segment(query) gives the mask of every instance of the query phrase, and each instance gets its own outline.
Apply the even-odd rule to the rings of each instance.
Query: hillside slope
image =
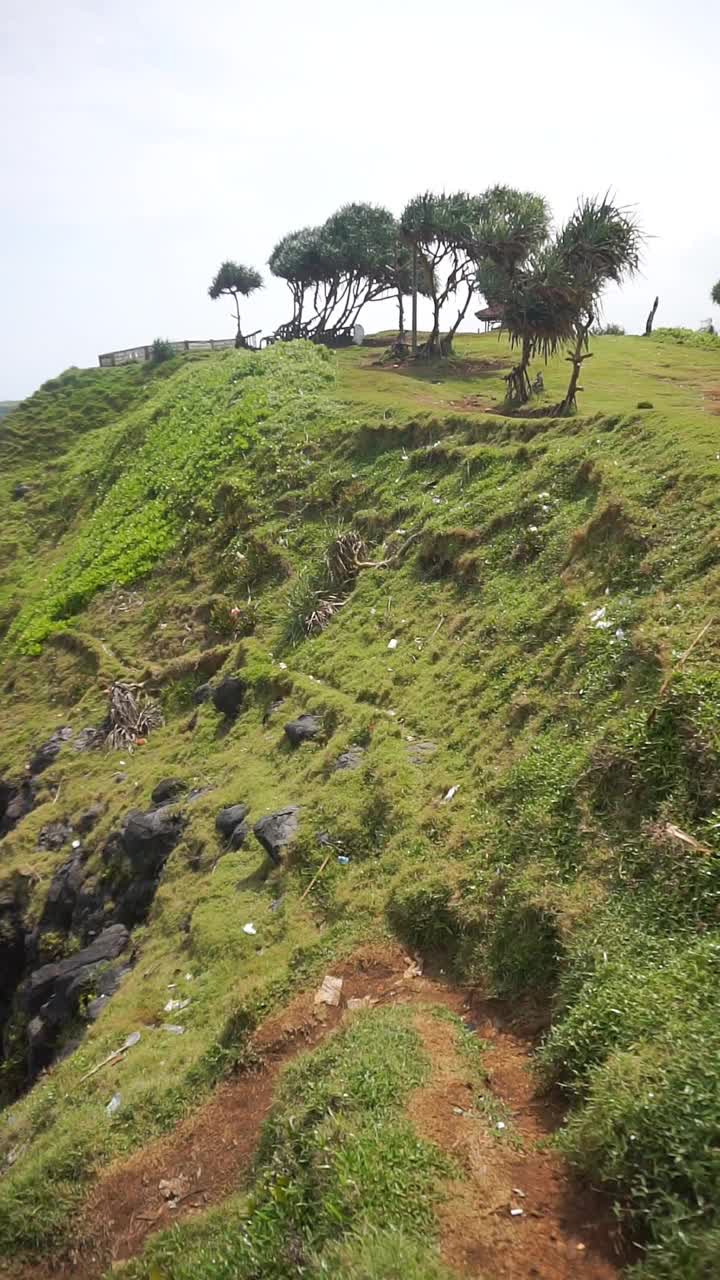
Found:
[[[331,354],[303,343],[129,369],[68,371],[11,413],[0,436],[0,632],[4,730],[0,750],[0,1009],[4,1111],[0,1112],[0,1256],[41,1269],[72,1246],[109,1164],[186,1122],[227,1076],[245,1081],[261,1060],[265,1020],[330,973],[352,973],[399,941],[443,979],[482,993],[544,1032],[535,1055],[542,1086],[559,1085],[568,1108],[558,1139],[565,1159],[615,1203],[635,1276],[696,1278],[717,1272],[720,1091],[720,802],[716,601],[720,593],[718,352],[638,339],[600,338],[584,379],[583,417],[509,419],[496,411],[509,352],[493,337],[462,340],[457,362],[419,375],[379,363],[379,348]],[[480,1251],[458,1263],[442,1227],[444,1208],[470,1169],[411,1118],[433,1056],[401,1008],[384,1013],[363,1009],[284,1076],[251,1170],[224,1184],[215,1209],[155,1238],[126,1271],[130,1277],[484,1275]],[[106,750],[108,691],[116,680],[140,685],[164,718]],[[491,1145],[507,1122],[488,1093],[477,1042],[453,1023],[479,1094],[473,1115]],[[114,1254],[97,1236],[87,1243],[88,1274],[101,1275]],[[549,405],[566,377],[560,360],[544,371]],[[141,1038],[87,1079],[87,1074],[138,1031]],[[598,1255],[587,1275],[612,1275]]]

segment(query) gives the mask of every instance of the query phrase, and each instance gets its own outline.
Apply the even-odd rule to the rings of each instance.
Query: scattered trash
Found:
[[[164,1007],[164,1011],[169,1013],[171,1012],[185,1009],[190,1003],[189,998],[184,1000],[174,999],[168,1000]]]
[[[460,784],[457,784],[452,786],[442,798],[441,803],[445,804],[452,800],[456,793],[458,792]]]
[[[141,1038],[140,1032],[136,1031],[129,1034],[125,1041],[120,1048],[109,1055],[94,1067],[82,1077],[78,1083],[82,1083],[104,1067],[117,1059],[130,1048],[137,1044]]]
[[[621,641],[625,639],[625,631],[620,627],[615,630],[615,638]]]
[[[395,637],[389,641],[387,646],[388,650],[392,650],[393,651],[397,649],[399,641]]]
[[[81,846],[81,841],[78,839],[76,839],[72,841],[71,846],[73,849],[79,849]]]
[[[340,1002],[343,983],[343,979],[327,974],[324,978],[322,983],[314,998],[315,1005],[324,1004],[331,1006],[338,1006]]]
[[[121,1095],[117,1092],[106,1106],[106,1112],[108,1116],[113,1116],[120,1109],[121,1103]]]
[[[356,1011],[365,1008],[371,1007],[378,1002],[370,996],[368,995],[361,998],[354,997],[348,999],[347,1004],[348,1011]]]
[[[350,857],[345,855],[338,855],[337,859],[338,863],[345,866],[350,863]]]
[[[278,663],[280,671],[281,670],[287,670],[287,663],[283,662]]]
[[[183,1026],[175,1024],[161,1024],[160,1029],[168,1033],[175,1035],[180,1035],[184,1034],[185,1030]]]
[[[247,922],[243,927],[243,933],[250,935],[256,935],[257,931],[256,928],[252,922]]]
[[[416,957],[412,960],[408,959],[408,964],[403,973],[403,978],[412,978],[422,976],[423,970],[423,963],[421,957]]]
[[[496,1125],[497,1130],[501,1131],[505,1129],[506,1125],[504,1121],[499,1121]]]
[[[577,1251],[581,1252],[586,1250],[586,1245],[583,1243],[578,1243],[576,1247]]]
[[[453,1113],[456,1115],[466,1115],[466,1110],[458,1105],[454,1105],[452,1108]]]
[[[521,1189],[517,1187],[512,1187],[512,1193],[522,1198],[526,1198],[526,1193]]]
[[[606,615],[606,607],[603,606],[598,608],[591,613],[590,620],[593,624],[596,624],[604,619]]]
[[[192,981],[193,979],[193,974],[189,972],[184,975],[186,981]]]
[[[510,1207],[510,1216],[515,1217],[524,1216],[524,1209],[517,1207]]]

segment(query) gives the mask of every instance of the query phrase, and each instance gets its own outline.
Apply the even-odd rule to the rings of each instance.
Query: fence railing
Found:
[[[98,358],[100,367],[111,367],[136,362],[146,362],[152,357],[153,343],[149,344],[112,352],[100,354]],[[235,338],[224,339],[190,340],[168,343],[176,355],[191,352],[213,351],[233,348],[235,344]]]

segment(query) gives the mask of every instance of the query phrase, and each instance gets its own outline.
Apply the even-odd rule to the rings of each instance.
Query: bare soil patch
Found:
[[[456,1157],[467,1177],[451,1184],[447,1200],[439,1209],[444,1257],[461,1275],[563,1280],[580,1272],[590,1280],[614,1280],[618,1273],[611,1217],[605,1200],[575,1186],[558,1155],[538,1149],[537,1142],[555,1130],[562,1117],[554,1100],[536,1096],[528,1058],[545,1014],[525,1004],[509,1008],[426,975],[399,947],[370,945],[331,970],[343,980],[341,1008],[314,1004],[314,990],[300,995],[261,1025],[251,1041],[260,1061],[257,1069],[226,1081],[172,1132],[104,1170],[86,1201],[72,1250],[62,1257],[11,1271],[16,1280],[98,1280],[113,1263],[138,1255],[149,1235],[219,1202],[242,1187],[247,1180],[281,1067],[299,1052],[317,1044],[347,1016],[346,1001],[369,997],[372,1003],[441,1004],[467,1020],[490,1045],[485,1059],[492,1089],[510,1111],[513,1126],[522,1140],[521,1152],[495,1138],[487,1117],[473,1112],[473,1086],[448,1027],[420,1008],[416,1019],[433,1066],[432,1080],[412,1096],[410,1114],[420,1133]],[[509,1207],[523,1208],[522,1216],[512,1217]]]

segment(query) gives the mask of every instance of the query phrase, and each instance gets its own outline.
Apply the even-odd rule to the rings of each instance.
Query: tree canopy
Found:
[[[268,261],[271,273],[287,282],[293,301],[293,318],[287,327],[295,336],[334,337],[354,325],[363,306],[380,298],[391,296],[398,286],[403,265],[398,224],[388,209],[366,203],[351,203],[340,208],[319,227],[309,227],[287,234],[275,246]]]
[[[237,327],[236,346],[245,345],[241,330],[239,303],[239,296],[246,297],[263,286],[262,276],[256,269],[243,264],[228,260],[222,263],[208,289],[208,293],[211,299],[216,300],[223,295],[234,298]]]
[[[711,299],[714,304],[720,307],[720,280],[713,286],[711,292]]]

